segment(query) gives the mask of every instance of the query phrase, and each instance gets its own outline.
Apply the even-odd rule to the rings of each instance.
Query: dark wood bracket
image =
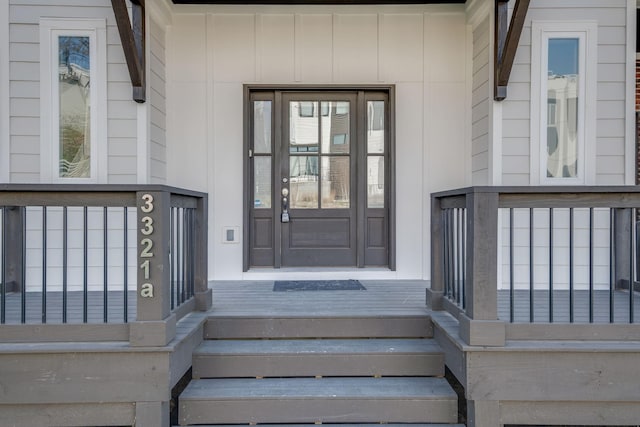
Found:
[[[507,88],[517,49],[529,6],[531,0],[515,0],[515,4],[510,23],[508,17],[508,6],[509,0],[495,0],[495,34],[494,67],[495,72],[494,81],[494,100],[501,101],[507,97]]]
[[[139,103],[146,102],[145,77],[145,0],[131,0],[132,8],[132,16],[130,21],[125,0],[111,0],[117,24],[122,45],[130,76],[133,89],[133,100]]]

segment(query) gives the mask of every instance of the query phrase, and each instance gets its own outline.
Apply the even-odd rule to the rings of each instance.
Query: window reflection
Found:
[[[60,36],[58,42],[59,112],[59,177],[87,178],[91,176],[90,164],[91,154],[91,134],[90,123],[91,114],[90,107],[91,103],[90,74],[90,37],[68,36]]]
[[[322,153],[349,153],[350,115],[350,102],[322,102],[322,111],[327,110],[327,115],[322,117],[321,121],[322,145]]]
[[[572,178],[578,176],[577,160],[578,156],[578,111],[579,85],[579,38],[560,38],[556,39],[549,39],[548,50],[547,105],[547,178]]]
[[[297,102],[290,102],[289,107],[290,112],[289,116],[290,120],[289,127],[289,144],[291,153],[306,152],[318,152],[318,129],[317,102],[307,102],[309,101]]]

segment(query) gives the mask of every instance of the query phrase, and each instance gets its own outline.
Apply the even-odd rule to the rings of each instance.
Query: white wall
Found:
[[[149,134],[149,163],[150,183],[157,184],[165,184],[167,175],[166,165],[166,87],[165,66],[166,62],[165,53],[165,29],[163,24],[159,23],[152,17],[149,21],[150,25],[148,41],[149,45],[149,52],[148,59],[149,63],[148,84],[149,92],[147,97],[148,103],[150,125]]]
[[[221,244],[223,226],[242,226],[243,94],[243,83],[284,84],[396,84],[396,121],[397,273],[374,273],[376,277],[427,278],[429,250],[429,194],[434,191],[463,186],[470,161],[465,154],[466,124],[469,119],[466,71],[467,36],[464,7],[460,6],[429,6],[365,7],[204,7],[174,8],[179,14],[174,16],[167,43],[167,74],[168,180],[170,184],[208,191],[210,198],[210,278],[259,278],[255,272],[242,274],[242,248],[240,244]],[[371,274],[364,271],[349,273],[354,276]]]

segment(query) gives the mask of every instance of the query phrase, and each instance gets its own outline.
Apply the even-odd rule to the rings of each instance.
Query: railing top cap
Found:
[[[112,193],[116,192],[129,193],[133,193],[143,191],[149,191],[168,192],[185,196],[198,197],[206,197],[207,193],[200,192],[171,186],[155,184],[146,185],[134,184],[0,184],[0,192],[86,192],[103,193],[108,192]]]
[[[463,188],[455,189],[432,193],[432,197],[439,198],[451,197],[482,193],[496,193],[500,195],[527,194],[548,194],[552,195],[565,194],[622,194],[626,193],[640,194],[640,186],[473,186]]]

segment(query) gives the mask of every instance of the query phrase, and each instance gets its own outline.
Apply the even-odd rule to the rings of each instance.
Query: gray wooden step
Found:
[[[412,315],[393,314],[377,315],[373,313],[342,317],[305,315],[295,316],[274,316],[218,315],[214,313],[207,321],[204,328],[205,339],[297,338],[352,338],[356,337],[379,338],[431,338],[433,334],[433,326],[429,315]]]
[[[326,339],[323,340],[206,340],[195,350],[193,358],[193,378],[287,377],[340,376],[444,376],[444,357],[441,347],[432,339]]]
[[[466,427],[462,424],[440,424],[442,423],[434,424],[431,423],[427,424],[406,423],[404,424],[350,424],[322,424],[327,427]],[[271,424],[263,427],[318,427],[318,424]],[[231,425],[210,424],[206,425],[198,425],[198,427],[240,427],[237,425]]]
[[[457,396],[444,378],[405,377],[401,378],[339,378],[215,379],[193,380],[181,394],[179,402],[180,425],[201,424],[294,423],[449,423],[457,423]]]

